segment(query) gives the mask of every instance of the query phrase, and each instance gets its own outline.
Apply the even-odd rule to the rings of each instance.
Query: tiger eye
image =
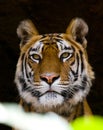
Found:
[[[65,58],[69,57],[70,53],[66,52],[64,52],[61,56],[61,58]]]
[[[34,54],[32,55],[33,59],[38,60],[40,60],[40,56],[38,54]]]

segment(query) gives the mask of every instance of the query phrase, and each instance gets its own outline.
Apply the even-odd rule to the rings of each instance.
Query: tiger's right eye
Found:
[[[40,55],[37,54],[33,54],[30,56],[33,61],[38,61],[36,62],[40,61],[41,58]]]
[[[40,60],[40,56],[38,54],[34,54],[33,53],[32,58],[36,60]]]

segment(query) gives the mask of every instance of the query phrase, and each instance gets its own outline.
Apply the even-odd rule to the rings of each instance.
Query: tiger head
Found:
[[[87,41],[85,37],[88,32],[88,27],[84,20],[80,18],[76,18],[72,20],[67,28],[66,33],[57,33],[40,35],[33,24],[30,20],[26,20],[21,22],[17,29],[17,33],[21,40],[20,47],[21,53],[18,61],[17,66],[15,77],[15,82],[19,91],[19,93],[21,97],[26,103],[30,103],[34,107],[35,111],[39,112],[56,111],[61,111],[67,109],[69,110],[73,106],[77,105],[78,103],[83,101],[83,100],[87,95],[89,91],[92,84],[92,80],[94,79],[94,73],[92,70],[92,68],[88,62],[87,52],[86,51]]]

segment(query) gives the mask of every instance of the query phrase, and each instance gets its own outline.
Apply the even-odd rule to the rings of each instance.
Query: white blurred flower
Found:
[[[47,129],[51,130],[55,129],[60,130],[72,130],[72,129],[69,123],[62,118],[57,115],[53,113],[49,113],[44,115],[32,113],[28,113],[24,112],[22,108],[19,106],[15,104],[9,105],[11,104],[0,104],[0,123],[2,123],[8,125],[12,127],[14,127],[20,130],[36,130],[34,129],[40,130],[44,129],[45,130],[49,130]]]

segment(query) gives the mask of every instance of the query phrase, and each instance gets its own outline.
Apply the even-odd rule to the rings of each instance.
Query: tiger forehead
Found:
[[[58,48],[60,50],[58,51],[66,50],[70,50],[74,51],[75,49],[79,51],[80,49],[80,51],[84,51],[84,49],[79,42],[79,45],[78,42],[75,41],[71,38],[72,37],[63,33],[54,33],[52,34],[47,34],[41,35],[41,37],[38,41],[45,46],[46,45],[54,46]]]
[[[40,53],[45,50],[49,49],[52,50],[50,49],[54,50],[54,49],[58,52],[59,50],[59,52],[64,50],[69,51],[73,51],[73,47],[71,43],[69,42],[71,41],[67,41],[63,36],[63,34],[59,34],[55,33],[53,34],[47,34],[41,35],[41,38],[36,41],[32,46],[30,50],[30,51]]]
[[[64,38],[60,35],[62,34],[53,33],[55,34],[46,34],[42,35],[41,39],[39,40],[42,42],[44,43],[42,44],[51,44],[55,43],[61,39],[62,39]]]
[[[51,46],[55,46],[55,47],[59,48],[59,50],[66,48],[64,49],[68,48],[71,48],[72,44],[71,45],[70,41],[68,41],[65,39],[63,34],[61,33],[62,34],[55,33],[53,34],[46,34],[42,35],[42,36],[39,40],[44,46],[47,45]]]

